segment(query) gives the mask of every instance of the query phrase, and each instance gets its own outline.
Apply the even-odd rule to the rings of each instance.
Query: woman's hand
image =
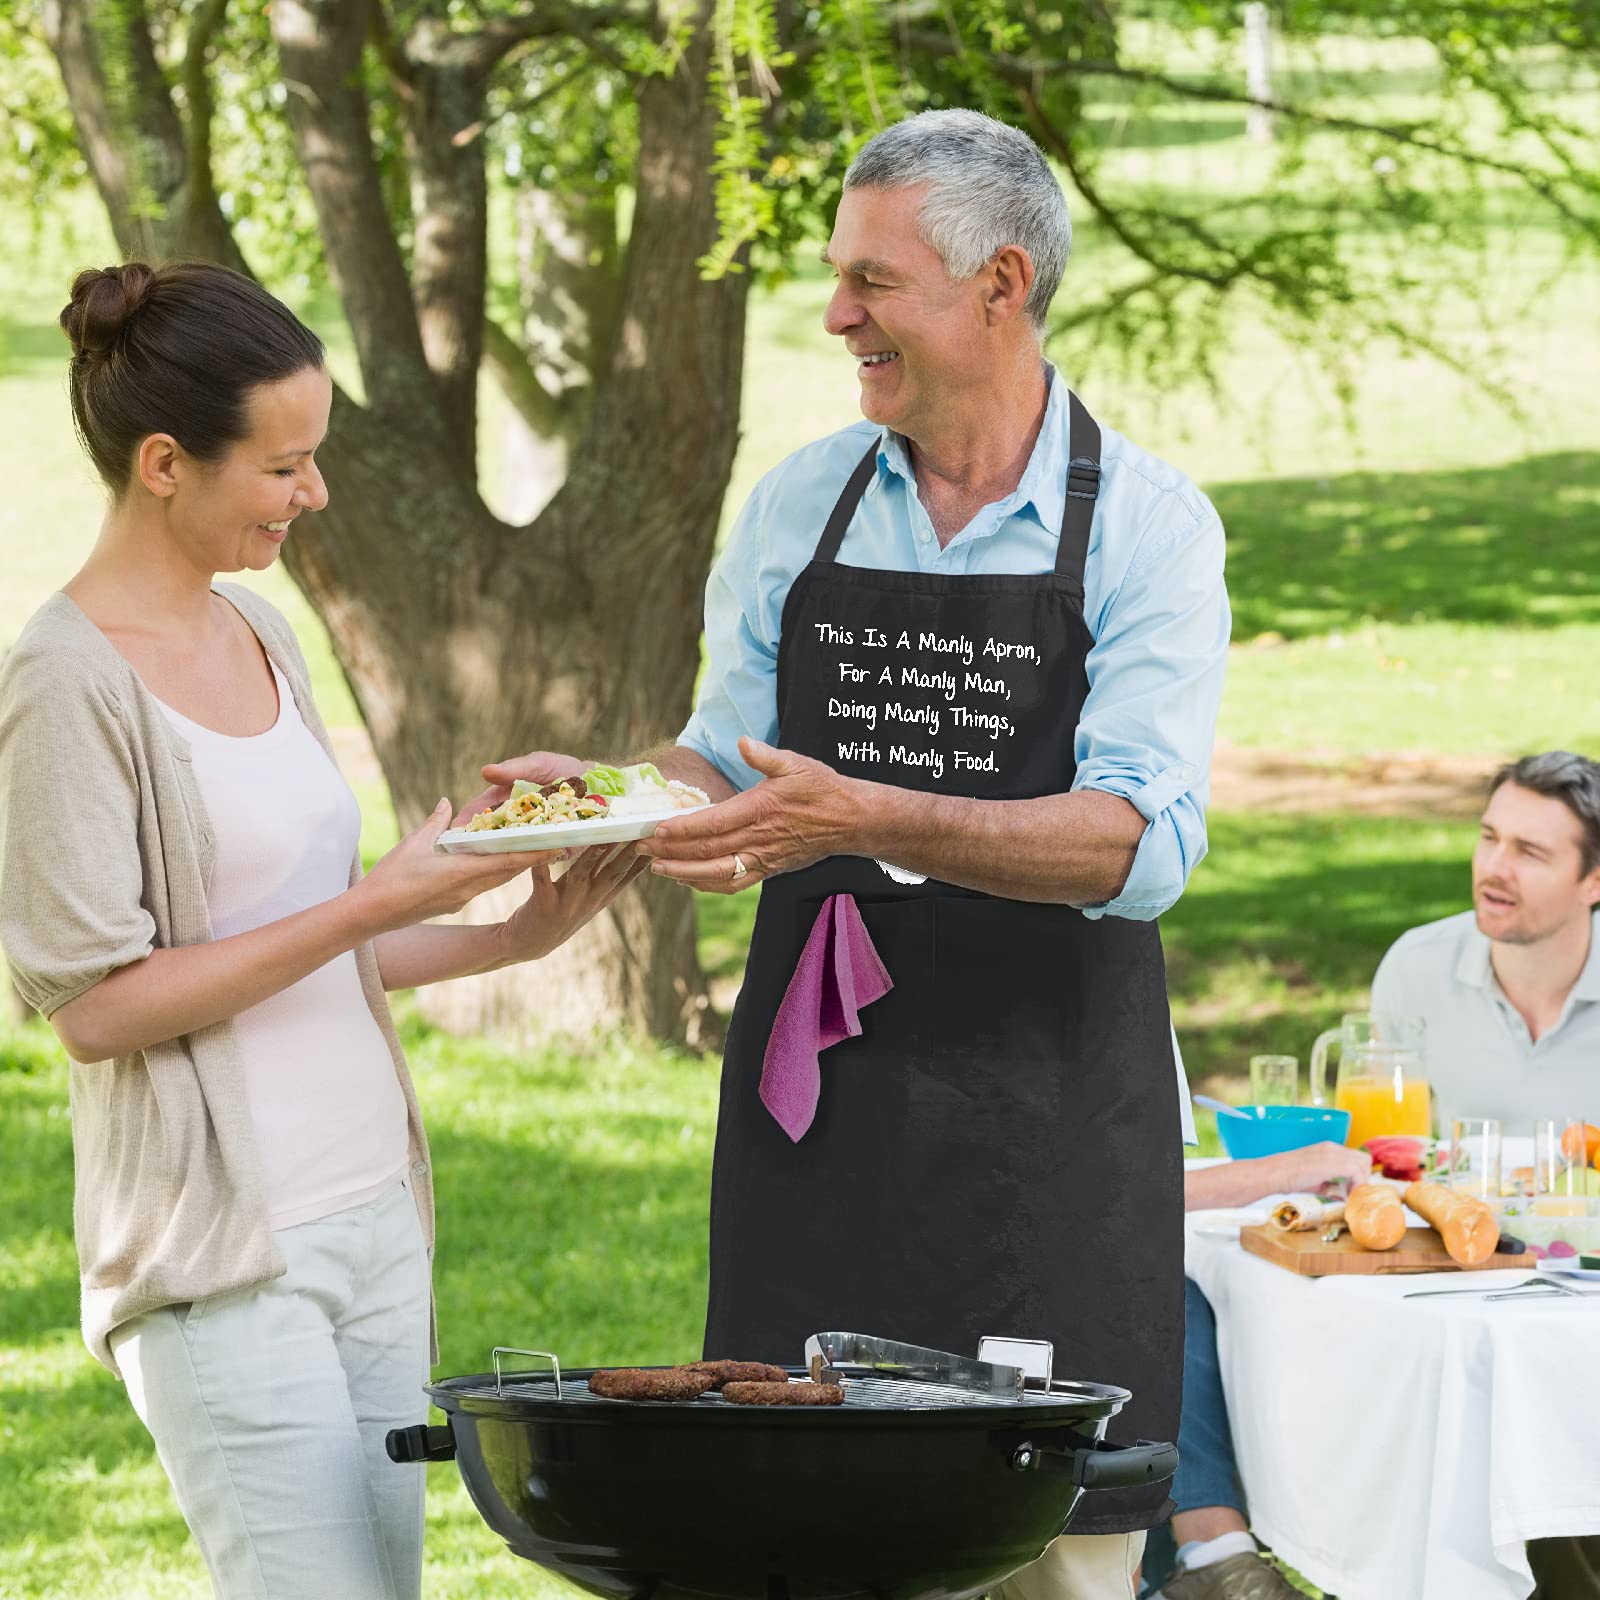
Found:
[[[501,950],[498,965],[537,959],[549,954],[602,911],[649,863],[636,855],[631,842],[613,846],[593,846],[581,852],[563,877],[552,883],[548,865],[535,866],[530,873],[530,893],[522,905],[497,928],[497,941]]]
[[[561,852],[529,851],[494,854],[451,854],[437,849],[436,839],[451,825],[451,803],[443,798],[430,817],[383,856],[351,894],[360,896],[377,925],[383,932],[455,913],[483,893],[505,883],[530,868],[548,875],[550,859]]]

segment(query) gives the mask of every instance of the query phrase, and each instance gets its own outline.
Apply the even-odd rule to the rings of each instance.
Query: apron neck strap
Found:
[[[1082,585],[1100,475],[1101,432],[1098,425],[1076,395],[1069,391],[1069,445],[1070,457],[1055,573]],[[830,564],[836,560],[846,531],[875,471],[880,442],[875,438],[849,478],[832,510],[814,553],[814,561]]]
[[[845,534],[867,486],[875,472],[880,439],[876,437],[854,470],[833,508],[818,543],[813,559],[818,562],[831,564],[836,560]]]
[[[1100,477],[1101,433],[1098,425],[1074,392],[1069,391],[1069,464],[1055,573],[1082,585]]]

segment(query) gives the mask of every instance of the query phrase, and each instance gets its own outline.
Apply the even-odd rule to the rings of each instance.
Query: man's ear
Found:
[[[1031,257],[1025,249],[1016,245],[1006,245],[987,263],[988,282],[985,303],[986,320],[992,325],[1012,320],[1023,313],[1035,276]]]
[[[1597,864],[1582,880],[1580,890],[1587,905],[1592,909],[1600,904],[1600,864]]]
[[[135,475],[149,493],[161,498],[167,498],[176,492],[184,452],[172,435],[157,433],[146,437],[140,444],[135,461]]]

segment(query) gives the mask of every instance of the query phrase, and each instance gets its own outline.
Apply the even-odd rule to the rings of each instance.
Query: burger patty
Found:
[[[588,1384],[590,1391],[603,1397],[626,1400],[680,1400],[697,1398],[714,1386],[711,1374],[683,1367],[656,1369],[614,1369],[597,1371],[591,1375]]]
[[[788,1380],[788,1373],[781,1367],[763,1363],[731,1360],[691,1362],[686,1370],[706,1373],[712,1377],[712,1387],[719,1390],[731,1382],[785,1384]]]
[[[736,1404],[775,1406],[830,1406],[844,1403],[844,1391],[842,1386],[835,1384],[737,1381],[726,1383],[721,1391],[724,1399]]]

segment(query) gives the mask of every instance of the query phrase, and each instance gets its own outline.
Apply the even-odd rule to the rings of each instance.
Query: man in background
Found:
[[[1534,1119],[1600,1119],[1600,764],[1581,756],[1556,750],[1503,766],[1492,781],[1472,862],[1473,909],[1407,931],[1386,953],[1374,977],[1371,1009],[1378,1014],[1421,1016],[1426,1022],[1427,1058],[1443,1130],[1458,1115],[1495,1117],[1509,1130],[1525,1130]],[[1146,1600],[1283,1600],[1298,1593],[1257,1551],[1248,1529],[1218,1367],[1215,1317],[1199,1287],[1186,1280],[1185,1381],[1171,1531],[1153,1530],[1145,1564]],[[1189,1172],[1184,1199],[1188,1210],[1244,1205],[1271,1193],[1367,1173],[1367,1156],[1340,1146],[1320,1145],[1284,1156]],[[1533,1540],[1527,1548],[1538,1600],[1596,1600],[1600,1595],[1600,1537]]]

